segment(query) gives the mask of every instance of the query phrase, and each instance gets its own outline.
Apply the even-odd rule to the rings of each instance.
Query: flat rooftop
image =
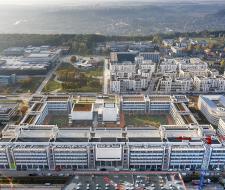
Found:
[[[69,97],[70,96],[47,96],[46,101],[68,101]]]
[[[14,109],[17,105],[17,104],[4,103],[0,103],[0,114],[6,114],[10,113],[10,111]]]
[[[174,104],[178,111],[183,112],[185,112],[186,111],[182,104],[180,103],[174,103]]]
[[[174,95],[173,98],[175,98],[175,101],[180,102],[187,102],[185,103],[189,102],[189,99],[184,95]]]
[[[145,101],[145,97],[143,96],[123,96],[122,98],[124,102],[133,102],[133,101],[137,102],[141,102]]]
[[[74,103],[73,111],[78,112],[88,112],[92,111],[92,109],[93,105],[89,103],[76,103],[75,105]]]
[[[43,96],[33,96],[30,101],[34,102],[37,101],[37,102],[42,100],[43,98]]]
[[[154,102],[152,101],[159,102],[170,102],[171,100],[170,96],[149,96],[150,100],[150,101]]]
[[[182,119],[184,120],[185,124],[191,124],[195,122],[193,121],[191,116],[189,115],[181,115]]]
[[[44,103],[35,103],[37,104],[33,104],[35,105],[33,106],[31,111],[37,112],[41,110],[43,107]]]
[[[24,117],[26,117],[22,123],[25,124],[34,124],[34,122],[38,116],[39,115],[33,114],[29,114]]]

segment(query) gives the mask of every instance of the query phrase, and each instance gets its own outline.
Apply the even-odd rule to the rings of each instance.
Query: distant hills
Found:
[[[116,35],[147,35],[157,33],[186,32],[208,30],[224,30],[225,26],[224,22],[225,18],[225,2],[221,1],[216,3],[196,3],[192,2],[180,3],[168,3],[164,2],[158,3],[149,3],[145,2],[141,3],[135,2],[130,3],[126,2],[122,3],[106,4],[101,3],[99,4],[87,6],[51,6],[45,7],[37,6],[0,6],[0,33],[36,33],[45,34],[66,33],[75,34],[80,33],[84,34],[89,33],[93,34]]]

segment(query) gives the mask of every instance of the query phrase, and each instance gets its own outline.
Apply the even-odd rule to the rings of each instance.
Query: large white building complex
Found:
[[[63,48],[59,48],[47,46],[43,46],[37,47],[29,46],[25,48],[18,47],[6,49],[3,53],[3,56],[0,57],[0,73],[6,75],[4,74],[8,74],[10,75],[15,73],[16,74],[22,75],[27,74],[31,75],[32,74],[42,74],[47,72],[52,65],[58,61],[61,54],[63,54]]]
[[[223,168],[225,161],[225,147],[221,141],[215,136],[215,132],[211,126],[189,125],[161,126],[160,129],[138,128],[107,128],[109,129],[99,128],[92,129],[84,128],[64,128],[60,129],[56,126],[31,125],[23,126],[9,126],[4,129],[2,133],[0,153],[1,157],[0,167],[6,169],[30,170],[35,169],[47,169],[51,170],[62,169],[91,169],[115,167],[120,168],[130,168],[154,170],[183,170],[187,169],[200,170],[204,164],[210,169]],[[208,134],[212,135],[212,142],[209,146],[204,139]]]
[[[63,169],[74,170],[108,168],[155,170],[201,170],[202,168],[215,169],[223,169],[225,162],[225,142],[211,125],[201,125],[198,123],[188,107],[188,99],[182,95],[152,95],[148,96],[142,95],[102,96],[81,95],[77,96],[63,95],[34,95],[30,100],[30,108],[19,125],[12,125],[8,124],[3,130],[0,140],[0,168],[3,169],[31,170],[35,169],[44,170],[59,170]],[[158,128],[149,126],[137,127],[122,126],[118,127],[120,120],[120,112],[128,114],[142,114],[151,116],[153,114],[170,114],[174,121],[174,125],[162,125]],[[42,123],[49,112],[64,112],[68,113],[69,121],[68,125],[63,127],[56,126]],[[225,128],[224,123],[221,123],[221,129]],[[75,122],[82,125],[70,125]],[[86,122],[90,125],[84,125]],[[106,128],[106,124],[110,124]]]

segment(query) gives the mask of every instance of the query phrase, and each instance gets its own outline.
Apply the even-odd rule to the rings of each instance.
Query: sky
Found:
[[[79,5],[84,4],[95,3],[102,2],[100,3],[107,2],[111,2],[116,1],[114,2],[125,1],[123,0],[0,0],[0,4],[18,5],[39,5],[52,4],[56,5],[69,4]],[[204,1],[206,0],[159,0],[161,1],[180,1],[178,2],[186,1],[199,2]],[[151,2],[157,2],[158,0],[142,0],[140,1]],[[137,1],[138,3],[138,0],[124,0],[127,1]]]

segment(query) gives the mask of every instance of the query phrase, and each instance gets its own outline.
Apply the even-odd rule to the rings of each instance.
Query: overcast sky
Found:
[[[52,4],[58,5],[65,4],[73,4],[77,5],[84,4],[95,3],[102,2],[100,3],[106,2],[110,2],[117,1],[115,2],[124,1],[143,1],[148,2],[167,1],[180,1],[178,2],[187,1],[197,2],[204,1],[210,1],[208,0],[0,0],[0,4],[8,4],[25,5],[30,5],[39,4],[37,5]]]

